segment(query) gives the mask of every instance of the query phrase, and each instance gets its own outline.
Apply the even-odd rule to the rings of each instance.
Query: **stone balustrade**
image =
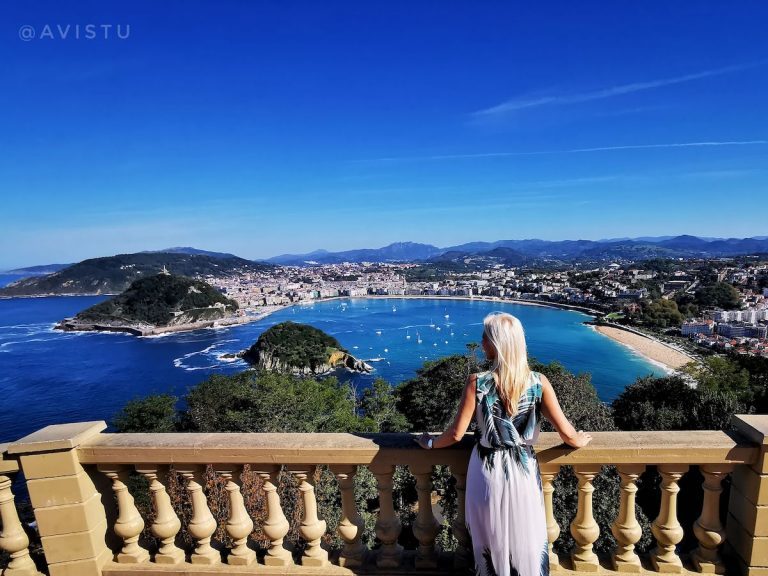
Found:
[[[464,525],[463,505],[471,437],[448,449],[425,451],[415,445],[411,434],[109,434],[103,421],[50,426],[8,445],[0,445],[0,548],[12,558],[2,576],[30,576],[38,573],[28,551],[29,540],[16,511],[9,476],[22,468],[50,576],[132,576],[138,573],[155,574],[427,574],[466,573],[471,561],[469,535]],[[541,470],[550,552],[550,568],[553,573],[698,573],[768,575],[768,416],[742,415],[733,417],[734,431],[593,433],[593,443],[576,451],[562,444],[557,434],[541,433],[536,449]],[[592,547],[601,534],[593,512],[594,479],[605,465],[616,466],[620,479],[619,511],[610,529],[618,544],[611,558],[598,558]],[[459,546],[451,555],[438,549],[435,541],[440,529],[432,507],[432,473],[434,465],[448,465],[455,479],[458,508],[453,532]],[[634,550],[642,531],[635,515],[636,482],[647,467],[655,467],[662,479],[659,512],[651,525],[656,547],[641,558]],[[319,465],[326,465],[338,482],[341,496],[339,535],[344,546],[331,553],[320,543],[327,529],[325,519],[319,517],[314,473]],[[682,558],[677,548],[684,536],[678,517],[679,481],[695,466],[703,476],[703,503],[692,531],[699,547]],[[412,528],[416,550],[404,550],[399,540],[402,529],[393,496],[395,466],[406,466],[415,477],[418,506]],[[366,466],[375,479],[378,488],[377,547],[369,550],[362,542],[363,521],[354,496],[354,477]],[[554,479],[562,466],[572,466],[578,483],[578,508],[570,526],[558,526],[553,514]],[[301,550],[290,551],[283,542],[290,529],[277,486],[280,472],[295,479],[299,496]],[[247,490],[241,477],[245,464],[260,480],[259,489],[266,507],[266,518],[256,524],[243,503]],[[216,520],[205,485],[205,467],[222,482],[227,521]],[[171,465],[179,477],[189,515],[182,520],[170,502],[167,471]],[[143,517],[128,487],[131,476],[145,479],[152,513]],[[550,545],[567,529],[577,544],[570,557],[558,557]],[[251,536],[257,526],[270,545],[257,555]],[[729,476],[731,487],[727,511],[719,509],[723,482]],[[148,531],[158,542],[150,553],[139,538]],[[183,523],[193,546],[185,546],[180,537]],[[227,533],[226,543],[215,534]]]

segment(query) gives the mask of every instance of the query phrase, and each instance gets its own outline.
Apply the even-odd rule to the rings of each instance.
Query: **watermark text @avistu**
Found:
[[[130,36],[131,30],[129,24],[45,24],[38,26],[25,25],[19,28],[19,38],[24,41],[31,41],[35,40],[44,41],[89,40],[127,40]]]

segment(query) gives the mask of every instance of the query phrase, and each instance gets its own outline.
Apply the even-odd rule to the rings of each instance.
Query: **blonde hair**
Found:
[[[528,364],[526,343],[523,327],[519,320],[511,314],[499,312],[487,315],[484,319],[484,334],[493,348],[495,353],[492,370],[502,404],[510,416],[517,413],[519,399],[528,383],[531,371]]]

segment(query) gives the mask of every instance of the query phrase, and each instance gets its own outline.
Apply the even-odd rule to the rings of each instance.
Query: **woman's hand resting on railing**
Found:
[[[581,448],[587,445],[592,440],[592,436],[588,433],[580,430],[570,437],[562,435],[560,436],[566,444],[574,448]]]

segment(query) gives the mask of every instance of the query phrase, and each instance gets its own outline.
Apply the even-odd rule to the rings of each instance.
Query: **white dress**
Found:
[[[466,499],[466,522],[472,541],[476,574],[480,576],[536,576],[549,575],[548,545],[542,488],[538,464],[532,445],[538,437],[542,386],[538,373],[532,373],[529,384],[520,397],[517,414],[510,418],[502,404],[491,371],[477,374],[477,404],[475,416],[477,424],[476,444],[472,451],[467,474]]]

